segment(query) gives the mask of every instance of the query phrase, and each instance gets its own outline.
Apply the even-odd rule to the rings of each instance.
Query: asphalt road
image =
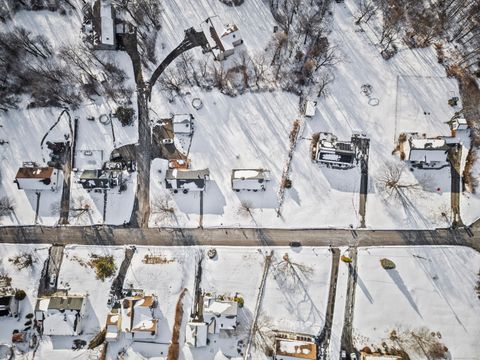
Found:
[[[6,227],[0,228],[0,242],[9,243],[43,243],[66,244],[117,245],[184,246],[200,245],[213,246],[283,246],[288,245],[290,241],[299,241],[306,246],[378,246],[419,245],[453,245],[468,246],[480,251],[480,230],[477,224],[471,227],[472,237],[463,229],[452,230],[445,229],[418,231],[387,231],[359,230],[309,229],[299,230],[277,229],[253,229],[241,228],[229,229],[225,228],[193,229],[177,229],[129,228],[105,226],[87,227],[44,227],[40,226]]]

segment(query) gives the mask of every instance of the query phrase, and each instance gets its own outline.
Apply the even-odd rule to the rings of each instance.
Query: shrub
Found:
[[[107,278],[113,276],[116,270],[116,266],[114,262],[113,256],[100,256],[92,255],[92,259],[89,263],[95,270],[97,278],[103,281]]]
[[[289,189],[292,187],[292,181],[288,178],[287,177],[284,181],[284,188]]]
[[[239,307],[242,308],[243,308],[244,304],[244,298],[239,296],[235,296],[234,299],[235,302],[237,302]]]
[[[394,262],[388,259],[384,258],[380,260],[380,262],[382,267],[387,270],[391,269],[395,269],[396,266]]]
[[[133,121],[133,117],[135,113],[134,109],[132,108],[119,107],[116,111],[116,116],[123,126],[127,126],[132,125]]]
[[[15,293],[15,299],[19,301],[23,300],[26,296],[26,294],[24,290],[18,289],[17,289]]]

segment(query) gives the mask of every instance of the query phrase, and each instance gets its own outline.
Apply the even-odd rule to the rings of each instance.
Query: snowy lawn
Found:
[[[435,337],[448,348],[452,359],[476,359],[480,350],[478,339],[480,328],[478,321],[478,314],[480,310],[480,302],[474,290],[480,268],[480,254],[470,248],[456,247],[384,247],[380,248],[360,248],[358,252],[358,280],[356,292],[353,328],[356,348],[361,350],[365,345],[373,349],[381,346],[382,342],[389,338],[393,329],[400,335],[408,331],[418,331],[423,327],[436,334]],[[411,359],[425,359],[424,354],[416,352],[408,345],[408,339],[403,344]],[[384,270],[380,264],[382,258],[390,259],[397,265],[394,270]]]
[[[124,257],[124,247],[97,247],[72,245],[65,248],[57,285],[59,289],[66,289],[72,294],[84,294],[88,296],[86,311],[86,316],[83,320],[82,326],[84,335],[95,335],[100,329],[104,327],[108,310],[107,303],[112,283],[117,274],[121,263]],[[94,269],[91,265],[92,255],[103,257],[108,257],[112,255],[116,270],[113,276],[105,278],[104,281],[98,278]]]

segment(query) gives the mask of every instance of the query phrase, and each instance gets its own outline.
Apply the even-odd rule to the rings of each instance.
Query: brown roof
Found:
[[[305,341],[289,339],[277,338],[276,341],[276,355],[280,355],[287,356],[300,359],[309,359],[313,360],[317,359],[317,345],[314,343]]]
[[[26,178],[43,179],[50,178],[53,172],[54,168],[52,167],[21,167],[18,171],[15,178],[17,179],[22,178]]]

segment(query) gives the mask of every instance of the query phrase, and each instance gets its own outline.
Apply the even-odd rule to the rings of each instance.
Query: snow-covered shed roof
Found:
[[[191,114],[175,114],[172,120],[173,129],[174,133],[191,133],[192,131],[192,118]]]
[[[204,179],[208,177],[209,175],[209,169],[195,170],[187,170],[173,169],[169,169],[166,173],[166,179],[169,180],[185,180]]]
[[[115,21],[113,15],[113,6],[109,0],[100,0],[100,8],[101,28],[101,32],[100,36],[102,44],[109,45],[115,45]]]

